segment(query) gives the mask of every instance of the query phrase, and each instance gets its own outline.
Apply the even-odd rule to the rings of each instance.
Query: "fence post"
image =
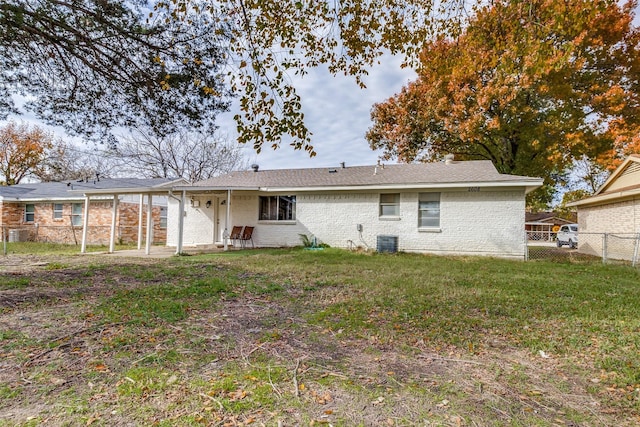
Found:
[[[6,230],[6,226],[3,225],[1,230],[2,234],[3,248],[3,253],[6,257],[7,253],[7,236],[5,230]]]
[[[528,234],[526,230],[524,232],[524,260],[527,261],[529,260],[528,238]]]
[[[608,233],[604,233],[603,235],[602,254],[602,260],[603,264],[607,262],[607,253],[608,247],[607,249],[608,239]]]
[[[640,243],[640,233],[638,233],[636,237],[636,239],[634,247],[634,251],[632,261],[632,266],[635,267],[637,263],[638,254]]]

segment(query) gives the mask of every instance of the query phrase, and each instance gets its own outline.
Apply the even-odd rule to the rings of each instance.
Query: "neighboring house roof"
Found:
[[[69,192],[73,194],[92,195],[135,194],[151,193],[166,194],[176,185],[184,185],[189,182],[182,178],[175,179],[161,178],[146,179],[128,178],[120,178],[118,179],[113,179],[111,183],[105,181],[104,185],[84,186],[74,186],[74,188]]]
[[[0,187],[0,200],[7,201],[19,201],[23,202],[27,201],[60,200],[81,200],[84,193],[88,191],[94,191],[102,189],[109,189],[110,194],[113,194],[113,189],[136,189],[152,187],[156,187],[168,184],[175,184],[177,181],[162,178],[150,179],[124,178],[108,179],[110,178],[99,178],[101,179],[58,182],[30,183],[7,186]]]
[[[462,162],[451,162],[381,165],[327,168],[292,169],[245,171],[240,171],[197,182],[190,186],[177,189],[191,190],[195,188],[205,190],[214,190],[227,189],[273,191],[302,190],[315,191],[328,189],[333,190],[343,190],[363,188],[379,189],[432,187],[437,188],[477,186],[525,186],[528,192],[542,185],[542,179],[529,177],[500,174],[490,161],[464,161]]]
[[[571,219],[568,219],[557,217],[555,212],[535,212],[537,213],[525,212],[525,223],[530,224],[538,224],[542,223],[555,224],[564,224],[575,223],[577,220],[577,216],[575,213],[571,213]]]
[[[596,192],[593,196],[568,204],[566,206],[581,206],[605,203],[609,203],[615,201],[640,196],[640,154],[633,154],[628,157],[622,163]]]

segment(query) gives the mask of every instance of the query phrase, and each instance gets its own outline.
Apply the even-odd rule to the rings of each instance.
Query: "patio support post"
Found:
[[[229,188],[227,191],[226,216],[225,219],[225,227],[223,235],[224,243],[223,248],[224,246],[224,251],[228,251],[228,242],[229,234],[228,225],[230,221],[230,213],[231,195],[231,191]]]
[[[140,250],[142,246],[142,242],[143,222],[143,212],[144,198],[144,194],[140,194],[139,203],[138,227],[138,234],[137,249]]]
[[[113,194],[113,199],[112,220],[111,225],[110,236],[109,253],[113,253],[115,250],[115,244],[116,226],[117,214],[119,199],[117,194]]]
[[[153,239],[152,237],[153,229],[152,206],[152,195],[148,193],[147,198],[147,222],[145,252],[146,256],[150,254],[150,247]]]
[[[83,227],[82,234],[81,249],[81,253],[86,253],[86,249],[89,220],[89,213],[90,197],[85,195],[84,208]]]
[[[176,254],[181,254],[183,250],[183,235],[184,217],[185,211],[184,213],[186,194],[186,190],[183,190],[179,203],[178,227],[178,239],[176,249]]]

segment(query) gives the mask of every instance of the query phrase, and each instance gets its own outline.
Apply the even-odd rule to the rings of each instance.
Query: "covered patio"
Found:
[[[84,196],[83,223],[81,245],[81,253],[87,253],[87,231],[91,225],[91,200],[108,198],[112,200],[109,245],[108,253],[129,256],[151,255],[153,246],[154,255],[163,256],[171,254],[213,252],[229,250],[234,236],[231,235],[231,188],[209,187],[194,187],[182,179],[151,187],[114,188],[76,191]],[[121,196],[137,197],[138,212],[137,227],[137,250],[116,250],[118,210]],[[167,233],[177,233],[176,245],[154,246],[153,231],[153,217],[152,213],[154,198],[165,197],[168,205],[177,205],[178,212],[183,212],[172,217],[177,219],[177,224],[168,225]],[[207,230],[208,226],[198,231],[201,236],[211,236],[210,242],[188,245],[184,244],[185,236],[184,218],[188,213],[192,215],[197,210],[206,211],[207,224],[212,226],[212,230]]]
[[[87,253],[88,231],[92,224],[91,205],[91,200],[103,200],[108,199],[112,200],[108,253],[115,253],[116,233],[121,197],[137,198],[138,216],[136,223],[137,227],[137,250],[142,251],[144,241],[144,253],[148,256],[151,252],[151,247],[153,243],[153,219],[154,197],[173,197],[171,189],[175,184],[185,184],[183,178],[158,185],[149,187],[134,186],[130,187],[74,190],[69,192],[82,194],[84,198],[82,224],[81,253]]]

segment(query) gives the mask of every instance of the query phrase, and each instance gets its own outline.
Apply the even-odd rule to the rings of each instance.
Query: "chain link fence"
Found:
[[[83,226],[55,226],[32,225],[28,226],[2,226],[0,232],[0,241],[10,243],[29,242],[72,244],[79,245],[81,242],[83,230]],[[90,226],[87,227],[87,243],[93,245],[108,245],[110,240],[111,226]],[[122,244],[126,244],[135,243],[138,238],[138,226],[117,226],[115,238],[117,243]],[[163,243],[166,239],[166,229],[156,229],[154,226],[152,238],[155,243]],[[146,237],[146,227],[143,227],[143,241]]]
[[[542,241],[534,235],[526,231],[527,253],[527,260],[543,259],[557,261],[573,261],[629,264],[636,267],[640,267],[640,233],[598,233],[578,232],[578,247],[574,249],[566,246],[558,247],[555,237],[550,240]]]

